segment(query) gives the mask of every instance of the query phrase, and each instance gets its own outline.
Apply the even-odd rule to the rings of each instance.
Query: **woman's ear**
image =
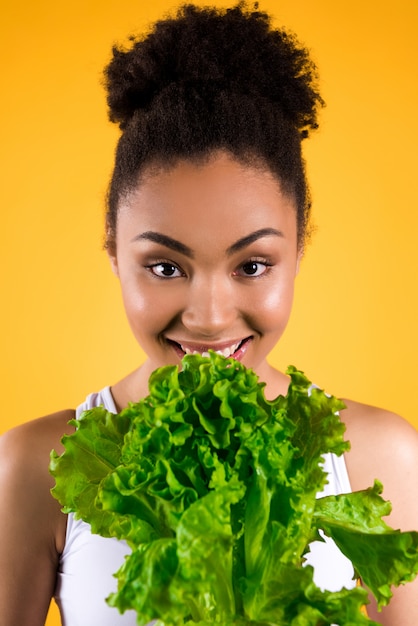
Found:
[[[110,262],[111,268],[115,276],[119,277],[118,265],[116,251],[112,249],[113,250],[108,249],[108,257]]]
[[[119,277],[118,264],[117,260],[116,245],[115,238],[109,225],[107,224],[106,238],[104,246],[108,256],[112,270],[115,276]]]
[[[304,248],[302,247],[300,247],[298,251],[296,265],[296,270],[295,274],[298,275],[300,269],[300,265],[303,257],[304,255]]]

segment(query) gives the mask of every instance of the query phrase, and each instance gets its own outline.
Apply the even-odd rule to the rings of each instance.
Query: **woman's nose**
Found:
[[[185,327],[196,335],[201,336],[216,338],[224,331],[231,327],[236,320],[237,314],[233,289],[229,278],[225,277],[221,279],[214,277],[202,277],[191,285],[187,300],[187,304],[183,310],[182,321]]]

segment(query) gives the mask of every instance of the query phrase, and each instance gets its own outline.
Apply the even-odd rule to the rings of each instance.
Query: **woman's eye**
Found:
[[[178,267],[170,263],[162,262],[152,265],[148,266],[148,268],[151,272],[154,275],[161,278],[174,278],[183,276],[182,272],[180,271]]]
[[[268,264],[264,262],[258,261],[249,261],[241,266],[237,271],[236,274],[251,277],[256,277],[260,276],[266,272],[268,268]]]

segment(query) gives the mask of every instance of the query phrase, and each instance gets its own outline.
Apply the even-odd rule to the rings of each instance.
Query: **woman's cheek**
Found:
[[[147,325],[147,321],[151,316],[151,309],[153,308],[154,312],[159,310],[158,303],[155,299],[153,300],[148,289],[133,284],[125,284],[121,284],[124,305],[129,322],[133,325],[140,324]]]
[[[129,323],[136,333],[134,334],[142,336],[145,334],[157,334],[166,328],[175,314],[178,308],[177,298],[174,297],[173,290],[165,289],[165,285],[133,285],[122,287],[124,304]]]
[[[264,332],[266,332],[283,329],[287,324],[292,307],[294,290],[292,282],[282,289],[279,285],[273,285],[253,300],[257,307],[254,315],[258,318],[258,322]]]

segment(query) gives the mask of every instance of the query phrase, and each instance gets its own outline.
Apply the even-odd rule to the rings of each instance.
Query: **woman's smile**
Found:
[[[209,350],[213,351],[227,358],[232,357],[241,360],[245,353],[252,338],[253,337],[246,337],[248,338],[232,341],[228,341],[221,344],[210,344],[194,343],[186,341],[177,341],[173,339],[167,338],[168,343],[172,345],[174,350],[181,358],[187,354],[200,354],[203,356],[209,356]]]
[[[185,354],[199,353],[205,355],[211,350],[239,360],[259,373],[265,365],[267,355],[285,330],[292,304],[294,283],[300,257],[297,241],[296,213],[292,199],[282,192],[279,182],[266,168],[245,165],[223,152],[218,152],[201,164],[181,161],[169,168],[154,169],[143,176],[137,188],[120,207],[115,252],[111,259],[115,271],[119,277],[127,316],[137,341],[146,352],[153,368],[178,363]]]

